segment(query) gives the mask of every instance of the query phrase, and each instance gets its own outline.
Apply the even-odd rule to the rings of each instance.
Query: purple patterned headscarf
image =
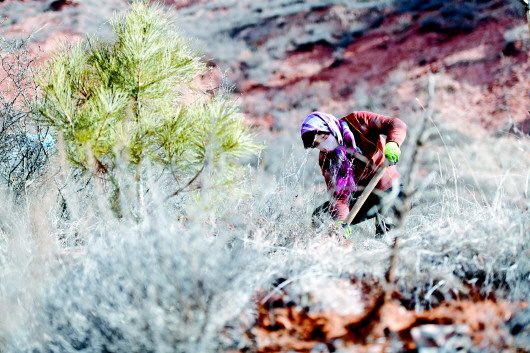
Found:
[[[343,196],[349,196],[351,192],[358,190],[354,180],[353,166],[348,155],[354,152],[360,153],[361,152],[356,145],[354,137],[346,122],[338,119],[333,115],[315,111],[306,116],[301,128],[301,136],[308,132],[329,132],[338,140],[339,147],[332,152],[327,152],[331,159],[331,164],[332,179],[334,183],[335,192]]]

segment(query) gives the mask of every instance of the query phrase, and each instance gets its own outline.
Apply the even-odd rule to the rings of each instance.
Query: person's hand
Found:
[[[345,239],[348,239],[351,235],[351,228],[349,224],[344,222],[343,220],[340,220],[336,222],[336,223],[338,227],[342,228]]]
[[[399,159],[401,152],[400,148],[396,142],[387,142],[385,146],[384,152],[385,156],[390,162],[397,163]]]

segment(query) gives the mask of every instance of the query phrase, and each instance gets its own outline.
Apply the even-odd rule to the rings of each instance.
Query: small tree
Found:
[[[112,181],[118,161],[125,159],[129,168],[141,179],[141,167],[153,163],[159,165],[178,182],[171,194],[197,187],[195,182],[208,164],[214,172],[211,182],[217,184],[219,180],[232,181],[232,170],[238,167],[238,159],[244,154],[256,152],[259,148],[252,140],[237,106],[224,94],[210,95],[196,87],[193,80],[206,72],[206,66],[183,38],[176,33],[173,23],[164,14],[159,5],[148,5],[146,1],[134,3],[128,13],[115,16],[110,22],[116,40],[108,43],[89,38],[86,42],[64,48],[55,54],[40,73],[37,80],[43,92],[38,104],[40,120],[58,130],[63,138],[68,158],[76,166],[98,177]]]

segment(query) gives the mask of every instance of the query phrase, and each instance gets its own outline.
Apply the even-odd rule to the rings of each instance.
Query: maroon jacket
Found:
[[[384,161],[384,147],[387,142],[396,142],[400,147],[406,136],[406,124],[399,119],[364,111],[356,111],[340,119],[346,121],[355,138],[356,143],[368,161],[362,161],[352,156],[352,163],[354,167],[354,178],[359,190],[366,186]],[[319,164],[326,182],[328,189],[333,195],[332,205],[331,209],[333,217],[340,220],[344,220],[349,212],[348,195],[339,195],[333,188],[332,177],[330,167],[330,160],[325,152],[320,152],[319,157]],[[400,175],[395,166],[390,166],[386,171],[377,185],[376,189],[383,191],[391,187],[394,180],[400,179]]]

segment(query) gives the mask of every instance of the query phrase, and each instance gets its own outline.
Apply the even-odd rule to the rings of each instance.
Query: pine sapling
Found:
[[[221,93],[211,96],[194,84],[194,80],[207,72],[206,65],[183,37],[176,33],[174,23],[164,15],[161,7],[144,1],[133,3],[129,12],[115,16],[110,23],[116,39],[112,42],[105,42],[89,37],[85,42],[64,47],[51,58],[37,78],[43,93],[38,103],[39,120],[53,127],[62,135],[68,159],[76,166],[119,190],[116,174],[117,166],[125,161],[128,170],[135,175],[140,198],[143,174],[148,166],[159,167],[160,174],[172,178],[174,187],[171,195],[199,187],[199,176],[207,169],[213,185],[229,185],[235,181],[241,156],[259,150],[244,124],[244,118],[228,95]]]

